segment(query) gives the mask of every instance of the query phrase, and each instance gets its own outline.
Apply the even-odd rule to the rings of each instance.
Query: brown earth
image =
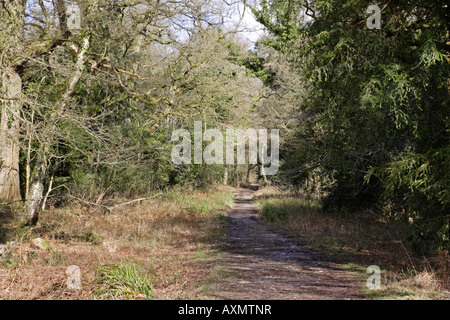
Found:
[[[217,299],[228,299],[283,300],[333,299],[337,300],[352,299],[365,299],[362,281],[358,280],[354,273],[344,270],[341,266],[330,259],[310,249],[298,245],[288,237],[270,230],[265,224],[257,219],[257,209],[251,200],[254,191],[247,189],[240,189],[236,194],[236,205],[228,212],[229,226],[229,234],[225,257],[219,262],[224,275],[211,293],[211,297]]]

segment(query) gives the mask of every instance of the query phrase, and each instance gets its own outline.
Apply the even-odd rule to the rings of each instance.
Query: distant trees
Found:
[[[262,43],[285,56],[307,90],[302,100],[296,124],[290,126],[292,139],[284,143],[284,172],[289,174],[290,181],[301,184],[307,181],[320,181],[328,196],[325,203],[328,207],[367,207],[376,204],[390,214],[413,222],[413,239],[420,253],[432,249],[431,245],[438,243],[438,248],[448,248],[450,242],[449,189],[449,27],[448,4],[444,1],[389,1],[381,6],[382,28],[370,30],[366,25],[366,10],[372,1],[277,1],[263,0],[253,9],[259,20],[269,29],[272,35]]]
[[[53,192],[99,204],[109,195],[119,193],[127,196],[181,183],[199,186],[215,181],[246,180],[252,167],[176,165],[170,162],[171,132],[179,128],[192,129],[194,119],[214,128],[278,128],[281,132],[281,174],[276,178],[326,193],[325,207],[358,207],[377,206],[391,216],[413,222],[412,237],[419,250],[448,248],[450,236],[449,195],[449,28],[448,5],[443,1],[389,1],[381,6],[382,26],[380,30],[366,28],[367,8],[373,2],[353,0],[339,1],[262,0],[251,9],[271,33],[250,52],[238,37],[238,25],[243,16],[236,3],[218,0],[196,1],[113,1],[99,0],[79,1],[73,12],[66,12],[69,2],[62,0],[0,0],[0,198],[2,202],[27,202],[22,216],[25,224],[36,224],[44,198]]]
[[[0,200],[8,202],[26,199],[26,206],[23,216],[24,224],[34,225],[37,221],[44,195],[53,190],[101,204],[106,194],[144,192],[180,181],[173,177],[190,168],[174,168],[170,161],[170,134],[173,129],[194,124],[192,119],[202,120],[211,125],[222,126],[233,121],[235,124],[247,118],[259,86],[235,60],[236,55],[245,55],[245,46],[239,43],[236,31],[240,16],[236,12],[236,4],[228,4],[224,1],[112,1],[92,0],[79,2],[80,22],[67,9],[69,2],[62,0],[0,1],[1,120],[0,125]],[[222,167],[220,173],[206,172],[207,176],[223,177]]]

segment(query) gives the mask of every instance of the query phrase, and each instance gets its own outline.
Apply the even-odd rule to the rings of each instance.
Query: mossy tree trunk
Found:
[[[17,61],[17,57],[24,51],[25,0],[12,0],[7,3],[7,16],[3,11],[3,18],[8,18],[0,20],[0,27],[8,37],[4,40],[8,44],[2,54],[2,62],[0,72],[1,89],[0,96],[1,107],[0,130],[0,199],[9,202],[17,201],[22,199],[20,191],[19,159],[20,145],[20,119],[22,107],[21,97],[22,91],[22,80],[19,71],[21,66]]]
[[[3,98],[1,108],[0,131],[0,199],[8,202],[21,200],[19,171],[20,131],[20,118],[21,102],[19,100],[22,88],[22,83],[21,78],[17,72],[12,68],[3,68],[2,73]]]
[[[34,225],[37,223],[42,202],[43,198],[44,186],[43,182],[46,170],[46,163],[41,154],[38,159],[32,174],[30,187],[28,196],[27,197],[27,202],[26,209],[23,221],[25,225]]]

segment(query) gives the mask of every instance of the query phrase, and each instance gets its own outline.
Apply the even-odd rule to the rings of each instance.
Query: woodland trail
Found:
[[[299,246],[293,241],[285,236],[270,230],[264,223],[256,219],[257,210],[251,199],[254,191],[247,189],[240,189],[235,196],[237,201],[233,208],[228,212],[229,226],[229,232],[225,257],[220,262],[224,275],[211,294],[212,299],[241,300],[289,300],[334,299],[338,300],[351,299],[365,299],[362,290],[362,283],[356,279],[353,273],[343,270],[340,266],[329,259],[307,248]]]

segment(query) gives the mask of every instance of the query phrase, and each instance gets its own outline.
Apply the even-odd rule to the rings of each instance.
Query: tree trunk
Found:
[[[19,100],[22,88],[22,81],[20,75],[12,68],[3,68],[1,77],[3,89],[3,94],[0,124],[0,199],[8,201],[15,201],[22,200],[20,192],[19,167],[19,155],[20,147],[19,143],[20,129],[20,118],[21,102]]]
[[[264,163],[263,165],[262,163],[260,167],[261,169],[261,174],[263,178],[264,182],[265,183],[269,182],[268,181],[267,177],[265,173]]]
[[[26,209],[23,220],[25,225],[35,225],[37,222],[39,217],[39,213],[42,207],[44,187],[43,183],[47,168],[46,165],[45,157],[48,151],[47,147],[43,146],[31,178],[31,183],[29,193],[27,196],[27,202]],[[86,61],[86,54],[89,47],[89,36],[86,36],[83,40],[83,45],[78,55],[75,70],[70,79],[68,87],[58,104],[58,108],[61,110],[65,108],[79,81],[82,75],[84,65]]]
[[[7,15],[5,15],[5,11],[1,12],[3,17],[8,16],[7,20],[2,19],[4,23],[1,26],[8,36],[4,41],[8,43],[7,50],[1,53],[0,78],[2,88],[0,95],[1,106],[0,131],[0,199],[8,201],[8,202],[22,200],[20,189],[19,166],[19,155],[20,147],[19,143],[20,135],[20,119],[22,107],[21,99],[22,85],[22,79],[18,72],[17,66],[11,63],[12,59],[17,58],[21,53],[24,48],[24,40],[25,36],[24,31],[26,0],[11,0],[7,2]]]
[[[225,166],[223,181],[224,186],[225,185],[228,185],[228,166]]]
[[[37,223],[42,202],[44,189],[43,180],[45,174],[46,164],[42,157],[40,156],[36,164],[31,181],[30,191],[27,197],[27,201],[26,210],[24,217],[24,225],[34,225]]]
[[[253,166],[249,164],[247,166],[246,180],[246,184],[247,182],[249,185],[250,181],[250,172],[253,168]]]
[[[51,188],[53,187],[54,175],[52,175],[50,181],[47,192],[43,200],[41,211],[42,210],[43,212],[46,208],[46,204],[49,196],[53,189]]]

